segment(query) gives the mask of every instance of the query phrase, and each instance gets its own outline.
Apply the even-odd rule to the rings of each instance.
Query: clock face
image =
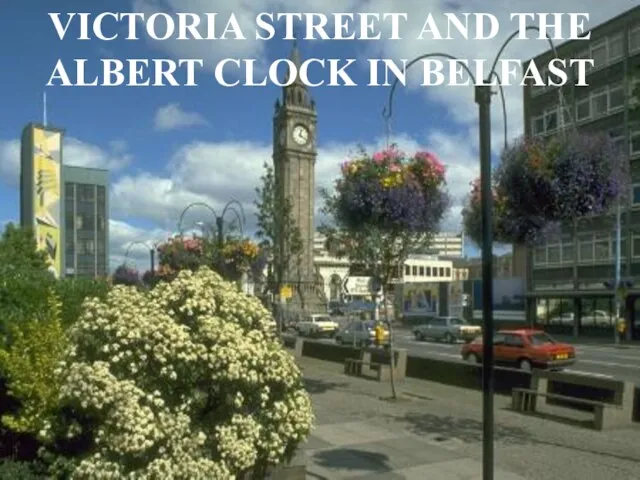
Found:
[[[302,146],[308,143],[309,139],[309,132],[303,125],[299,125],[294,128],[292,133],[292,137],[295,143]]]

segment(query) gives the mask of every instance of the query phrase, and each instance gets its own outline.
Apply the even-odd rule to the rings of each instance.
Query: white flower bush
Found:
[[[89,433],[93,441],[90,450],[73,463],[72,478],[111,479],[232,479],[251,469],[281,462],[290,457],[309,433],[314,419],[310,399],[303,386],[301,374],[292,357],[281,345],[272,332],[270,314],[256,298],[247,296],[208,268],[196,272],[184,271],[170,283],[161,283],[149,292],[141,292],[132,287],[116,286],[104,301],[93,300],[86,303],[82,316],[70,331],[71,345],[57,372],[61,379],[61,401],[81,422],[64,422],[64,435],[71,437]],[[60,426],[48,426],[42,433],[45,437],[49,431],[60,430]]]

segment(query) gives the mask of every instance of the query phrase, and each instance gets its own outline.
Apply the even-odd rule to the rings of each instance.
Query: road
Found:
[[[631,381],[640,387],[640,346],[630,346],[626,348],[617,348],[605,345],[585,345],[575,342],[577,362],[570,368],[564,370],[568,372],[622,380]],[[409,355],[445,359],[453,361],[462,361],[460,354],[461,344],[446,344],[427,341],[423,342],[416,340],[409,330],[398,330],[394,332],[395,344],[398,348],[406,348]],[[318,340],[324,342],[333,342],[333,340]]]

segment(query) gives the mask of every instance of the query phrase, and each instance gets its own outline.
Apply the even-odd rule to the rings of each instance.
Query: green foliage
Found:
[[[272,260],[269,264],[267,283],[269,290],[276,296],[284,282],[288,271],[299,270],[303,248],[300,230],[293,220],[292,211],[292,205],[289,199],[285,197],[281,189],[277,183],[273,168],[265,161],[264,168],[264,173],[261,178],[262,185],[256,189],[257,224],[258,228],[256,235],[260,241],[260,247],[271,254]]]
[[[45,254],[37,250],[35,239],[32,230],[28,228],[19,228],[10,223],[5,229],[0,240],[0,334],[6,335],[10,329],[9,326],[21,322],[26,318],[36,320],[42,317],[45,312],[48,293],[55,282],[53,275],[49,272]]]
[[[110,288],[108,282],[104,279],[82,278],[64,278],[56,282],[55,289],[57,295],[61,302],[62,306],[60,314],[60,320],[64,328],[66,328],[75,322],[80,316],[85,299],[90,299],[97,298],[101,300],[105,298]]]
[[[39,473],[32,462],[18,462],[9,460],[0,461],[0,479],[27,480],[39,480],[47,478],[45,475]]]
[[[36,434],[41,430],[45,421],[55,410],[58,404],[59,385],[54,381],[54,371],[67,344],[65,333],[60,320],[61,305],[55,295],[48,295],[47,319],[27,319],[19,325],[13,325],[11,329],[12,344],[0,350],[0,372],[7,382],[9,395],[19,401],[20,407],[16,413],[7,414],[2,417],[2,423],[14,431]]]

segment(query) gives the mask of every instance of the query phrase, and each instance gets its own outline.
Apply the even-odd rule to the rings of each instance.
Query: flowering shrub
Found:
[[[134,286],[139,285],[140,281],[139,273],[136,269],[125,264],[124,264],[117,267],[113,274],[113,285],[123,285]]]
[[[337,222],[348,228],[356,229],[370,226],[391,230],[418,232],[435,230],[449,203],[449,197],[444,190],[445,182],[445,166],[430,152],[419,152],[409,158],[396,147],[392,145],[389,149],[375,153],[371,158],[363,152],[355,159],[344,163],[341,168],[342,175],[335,184],[336,194],[333,207]]]
[[[256,298],[246,296],[211,270],[204,268],[194,272],[183,270],[171,283],[161,283],[148,293],[122,286],[115,287],[104,300],[87,302],[83,315],[70,331],[71,344],[56,373],[61,380],[61,399],[64,405],[86,421],[46,425],[42,432],[43,438],[50,438],[55,433],[73,438],[88,434],[93,437],[92,447],[73,462],[71,478],[234,478],[252,468],[262,472],[266,465],[278,463],[291,456],[311,429],[313,418],[310,399],[303,386],[301,374],[292,357],[279,343],[270,330],[271,316]]]
[[[260,249],[257,244],[248,239],[231,239],[226,240],[222,249],[222,263],[221,267],[222,273],[231,278],[236,279],[240,277],[243,272],[249,271],[254,263],[259,259],[260,253]]]
[[[536,244],[544,241],[553,232],[558,232],[561,222],[590,215],[603,213],[611,207],[625,187],[625,160],[606,135],[576,134],[571,136],[554,138],[547,140],[539,138],[522,138],[503,151],[500,164],[494,172],[494,228],[496,240],[511,243]],[[463,212],[463,221],[466,232],[475,242],[480,243],[481,225],[478,183],[472,189]]]

